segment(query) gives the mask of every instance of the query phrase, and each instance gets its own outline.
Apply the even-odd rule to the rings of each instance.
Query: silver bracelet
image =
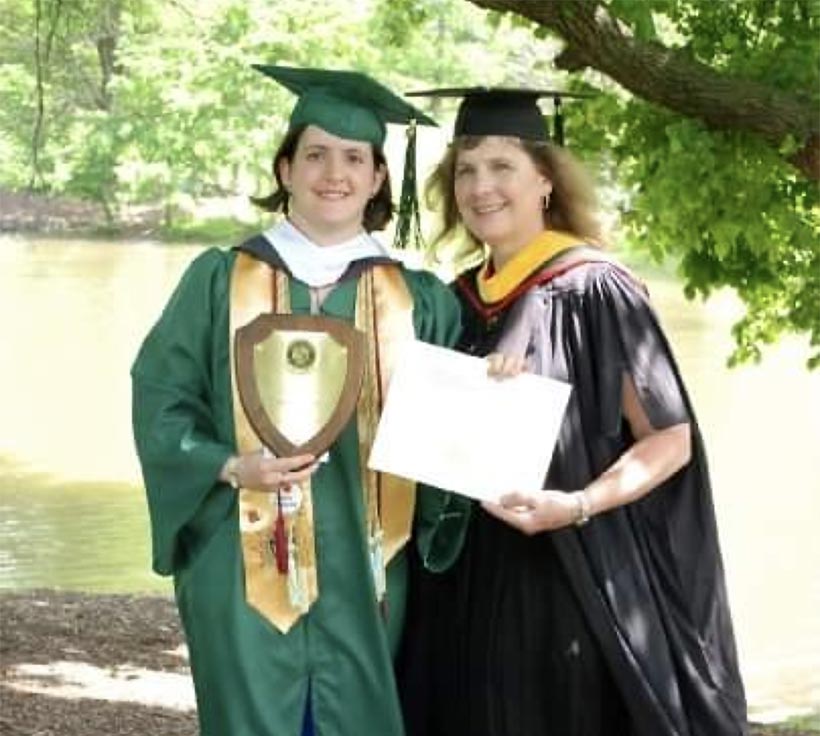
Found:
[[[577,502],[577,516],[574,522],[575,526],[584,526],[590,519],[590,505],[585,491],[576,491],[573,495]]]

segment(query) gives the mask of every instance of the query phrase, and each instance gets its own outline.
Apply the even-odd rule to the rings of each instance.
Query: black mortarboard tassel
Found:
[[[563,146],[564,144],[564,121],[562,109],[562,100],[560,96],[556,95],[553,99],[554,110],[553,123],[553,139],[558,145]]]

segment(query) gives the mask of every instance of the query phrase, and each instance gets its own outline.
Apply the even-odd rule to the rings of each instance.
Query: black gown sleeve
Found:
[[[691,415],[682,381],[674,361],[671,348],[644,289],[630,274],[609,264],[603,264],[593,269],[585,294],[587,305],[585,313],[589,345],[595,352],[591,365],[597,395],[600,399],[600,421],[603,434],[610,437],[618,434],[622,427],[621,399],[623,374],[628,374],[632,379],[640,401],[653,427],[659,429],[690,421]]]

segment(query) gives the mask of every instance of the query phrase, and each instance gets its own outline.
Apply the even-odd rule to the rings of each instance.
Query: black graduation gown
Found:
[[[667,341],[643,290],[626,271],[608,261],[581,264],[546,283],[533,287],[490,320],[476,305],[475,271],[459,279],[465,326],[460,349],[481,356],[494,350],[529,355],[536,372],[572,383],[573,391],[544,487],[568,491],[579,490],[613,463],[634,440],[620,408],[622,376],[629,373],[652,425],[658,429],[688,421],[692,428],[692,459],[683,469],[639,501],[594,517],[587,525],[527,537],[475,507],[460,561],[444,575],[416,569],[400,674],[408,733],[417,735],[514,736],[553,734],[560,736],[736,736],[747,733],[745,698],[737,661],[703,442],[683,382]],[[538,417],[521,418],[538,431]]]

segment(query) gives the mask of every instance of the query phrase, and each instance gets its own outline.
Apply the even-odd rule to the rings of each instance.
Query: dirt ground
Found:
[[[184,653],[183,640],[174,604],[169,598],[114,595],[90,595],[49,591],[34,591],[22,593],[0,593],[0,734],[7,736],[196,736],[197,730],[189,671]],[[781,728],[754,726],[752,736],[812,736],[809,732]]]
[[[183,641],[173,601],[161,597],[97,596],[37,591],[29,593],[0,594],[0,732],[6,736],[195,736],[197,732],[195,713],[190,708],[189,672],[185,658],[178,651]],[[131,699],[102,699],[108,689],[112,697],[122,697],[122,690],[115,687],[117,682],[125,685],[127,694],[129,681],[144,680],[143,671],[149,670],[167,697],[168,682],[162,675],[175,674],[174,686],[183,681],[177,707],[157,705],[156,690],[140,687]],[[38,668],[55,662],[75,664],[77,671],[63,664],[57,671]],[[83,686],[93,690],[91,698],[80,695]]]

